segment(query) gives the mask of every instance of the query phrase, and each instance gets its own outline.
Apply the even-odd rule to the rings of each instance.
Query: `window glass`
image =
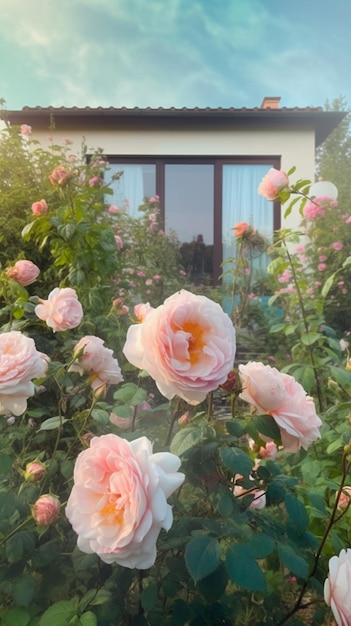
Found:
[[[212,279],[213,267],[213,224],[214,202],[214,164],[188,164],[165,164],[165,228],[167,233],[174,231],[177,235],[181,245],[180,249],[184,266],[192,280],[198,284],[208,282]]]
[[[108,178],[110,180],[115,173],[122,171],[123,173],[119,179],[111,182],[110,186],[113,190],[113,196],[109,196],[109,202],[127,210],[131,216],[138,216],[138,208],[143,202],[145,197],[155,196],[156,192],[156,168],[155,164],[134,164],[114,163],[109,166]]]

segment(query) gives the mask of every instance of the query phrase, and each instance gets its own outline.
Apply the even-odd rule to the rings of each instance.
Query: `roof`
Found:
[[[198,127],[206,124],[207,129],[226,127],[249,128],[264,128],[268,127],[274,130],[289,127],[296,129],[315,129],[316,145],[320,145],[325,139],[338,125],[348,112],[332,111],[325,111],[320,107],[291,108],[272,106],[272,107],[240,108],[185,108],[156,108],[98,107],[94,108],[88,107],[25,107],[21,110],[7,111],[6,118],[12,124],[30,124],[36,127],[48,129],[53,119],[58,130],[61,125],[65,129],[85,127],[86,131],[89,126],[104,128],[131,125],[135,127],[173,127]]]

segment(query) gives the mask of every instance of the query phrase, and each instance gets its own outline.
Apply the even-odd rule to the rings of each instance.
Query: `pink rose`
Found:
[[[122,238],[118,235],[115,235],[115,239],[117,247],[119,250],[123,249],[123,242]]]
[[[55,186],[64,186],[64,185],[72,176],[72,172],[71,172],[64,166],[57,166],[50,175],[49,178],[50,182]]]
[[[6,273],[9,278],[15,281],[22,286],[27,286],[33,283],[37,278],[40,273],[40,270],[35,264],[28,260],[21,260],[16,262],[14,266],[7,269]]]
[[[35,307],[35,314],[49,326],[54,332],[58,332],[77,327],[81,322],[83,315],[83,311],[75,290],[71,288],[55,288],[49,295],[47,300],[39,300],[40,304]]]
[[[203,401],[208,393],[226,381],[228,373],[232,368],[235,355],[235,331],[228,315],[224,313],[219,304],[215,303],[204,296],[194,295],[184,289],[165,300],[164,304],[148,312],[141,324],[129,326],[126,343],[123,350],[126,357],[131,363],[140,369],[145,369],[154,379],[160,391],[166,398],[170,399],[177,395],[191,404],[195,405]]]
[[[36,350],[34,340],[24,335],[18,331],[11,331],[0,334],[0,413],[5,413],[9,412],[15,415],[20,415],[27,409],[27,399],[34,395],[35,389],[32,379],[40,378],[45,376],[47,370],[49,358],[44,354]]]
[[[151,307],[149,303],[139,303],[134,306],[134,313],[139,322],[143,322],[148,314],[153,310],[155,310]]]
[[[79,454],[76,461],[74,472],[74,483],[66,508],[66,515],[78,536],[78,548],[85,553],[95,553],[105,562],[110,563],[115,562],[127,568],[149,569],[154,563],[156,558],[156,542],[161,529],[169,530],[173,522],[172,509],[166,499],[183,483],[184,475],[178,471],[180,464],[179,457],[167,452],[153,454],[151,442],[144,436],[129,442],[112,433],[92,439],[90,447]]]
[[[27,464],[25,469],[24,476],[25,480],[32,482],[36,482],[41,480],[45,476],[46,472],[46,467],[39,461],[34,461]]]
[[[234,233],[235,237],[240,238],[248,231],[250,227],[248,223],[243,221],[242,222],[238,222],[233,228]]]
[[[93,176],[93,177],[89,179],[88,183],[90,187],[99,186],[101,185],[102,181],[102,179],[98,176]]]
[[[31,126],[26,124],[22,124],[20,127],[20,131],[22,135],[26,136],[30,136],[32,133],[32,128]]]
[[[338,502],[338,508],[342,510],[343,510],[347,509],[350,505],[351,495],[351,487],[349,486],[344,486]]]
[[[112,214],[115,214],[120,212],[120,210],[118,206],[114,205],[110,205],[108,209],[108,212]]]
[[[332,244],[332,248],[336,251],[338,251],[342,250],[343,246],[343,243],[341,242],[335,242]]]
[[[37,216],[43,215],[47,213],[48,207],[47,202],[43,199],[39,200],[41,201],[37,201],[32,204],[31,209],[33,214]]]
[[[36,523],[39,525],[47,526],[50,525],[56,521],[59,515],[60,511],[60,502],[59,498],[53,495],[49,494],[44,494],[38,498],[34,505],[32,509],[32,515]]]
[[[320,271],[325,271],[325,270],[327,267],[328,266],[324,263],[320,263],[317,265],[317,269]]]
[[[85,373],[89,376],[89,382],[93,390],[109,384],[117,384],[124,380],[117,361],[113,356],[112,350],[104,346],[104,342],[101,338],[94,336],[85,336],[75,345],[74,352],[75,362],[70,366],[69,371],[73,371],[78,372],[81,376]]]
[[[348,548],[347,550],[343,549],[340,551],[339,556],[334,556],[329,559],[329,572],[324,584],[324,598],[326,603],[332,610],[333,614],[338,626],[349,626],[351,623],[351,549]]]
[[[245,365],[239,365],[239,372],[243,390],[240,396],[243,400],[253,405],[259,414],[267,414],[272,416],[280,429],[282,443],[286,450],[293,452],[299,450],[301,446],[305,449],[320,436],[319,429],[321,422],[315,411],[314,399],[306,395],[305,389],[291,376],[280,372],[275,368],[258,362],[250,362]]]
[[[258,193],[263,196],[269,200],[273,201],[279,198],[280,192],[285,189],[289,189],[289,180],[287,174],[283,171],[271,168],[264,177],[261,182],[258,189]]]

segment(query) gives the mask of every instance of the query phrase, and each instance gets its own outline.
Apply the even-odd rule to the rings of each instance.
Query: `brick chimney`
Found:
[[[272,96],[274,97],[264,97],[264,98],[260,106],[261,109],[278,109],[281,98],[282,97],[276,97]]]

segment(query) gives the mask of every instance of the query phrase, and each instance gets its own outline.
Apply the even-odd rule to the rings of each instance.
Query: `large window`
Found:
[[[121,178],[113,182],[114,195],[110,202],[127,208],[132,216],[137,216],[137,207],[142,203],[145,196],[159,195],[161,212],[166,232],[175,231],[179,240],[184,263],[194,282],[215,282],[221,272],[221,262],[235,254],[235,242],[232,229],[237,222],[246,221],[268,238],[272,238],[274,230],[280,227],[280,212],[279,205],[274,205],[258,195],[257,190],[260,181],[270,167],[280,167],[280,157],[244,157],[223,158],[197,157],[192,158],[170,157],[154,158],[150,157],[134,158],[109,156],[110,174],[123,171]],[[263,271],[266,261],[263,257],[260,261]]]

